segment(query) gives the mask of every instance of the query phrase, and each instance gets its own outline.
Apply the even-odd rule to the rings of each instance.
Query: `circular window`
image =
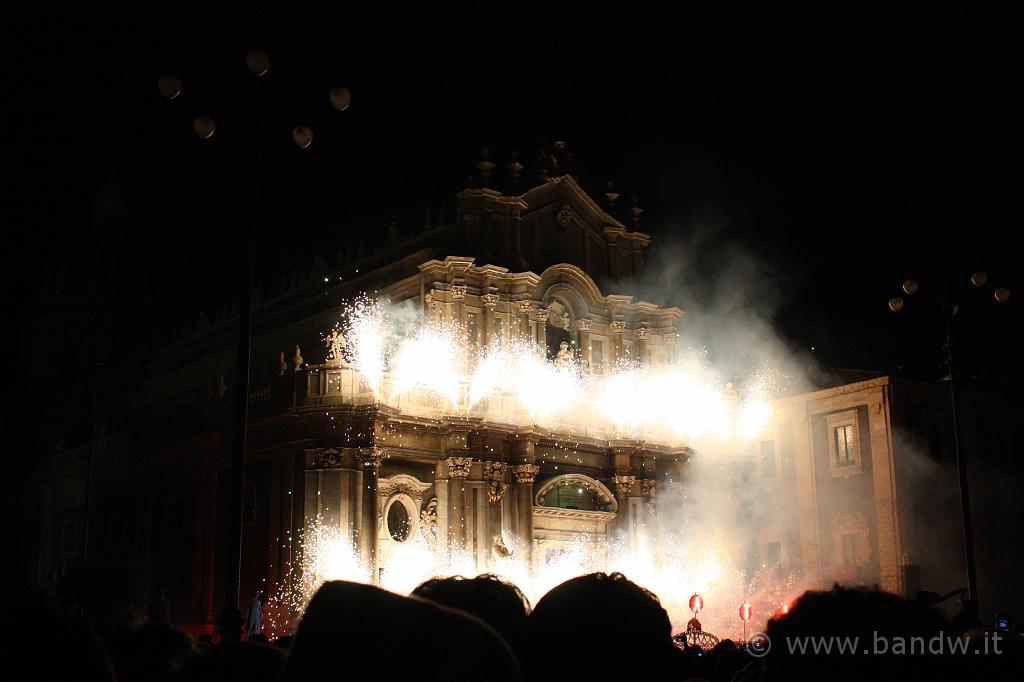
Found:
[[[408,512],[402,502],[396,501],[390,507],[387,514],[387,527],[391,536],[395,541],[402,542],[408,538],[410,533],[410,521]]]

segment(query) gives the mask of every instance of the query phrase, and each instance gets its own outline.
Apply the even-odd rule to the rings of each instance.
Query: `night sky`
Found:
[[[291,267],[307,267],[318,253],[333,263],[338,251],[359,238],[380,242],[391,218],[405,231],[421,228],[426,210],[447,202],[448,217],[485,145],[500,165],[514,148],[524,157],[552,139],[565,139],[579,164],[579,181],[597,198],[611,179],[627,205],[634,194],[645,212],[640,228],[660,243],[688,244],[697,230],[711,270],[731,248],[756,255],[776,284],[774,320],[793,349],[808,350],[825,366],[883,370],[936,379],[940,335],[921,304],[894,316],[885,305],[904,277],[945,242],[962,296],[963,354],[968,373],[991,386],[1006,386],[1019,373],[1019,257],[1010,242],[1018,223],[1010,202],[1019,115],[1010,49],[1000,36],[949,16],[752,16],[638,11],[634,3],[522,7],[494,13],[430,4],[431,15],[414,16],[384,4],[371,14],[320,15],[321,9],[268,10],[258,2],[232,12],[180,4],[154,8],[160,20],[81,9],[19,18],[7,85],[8,245],[4,258],[8,309],[29,316],[35,276],[55,250],[89,237],[93,193],[114,172],[128,190],[126,228],[142,273],[160,280],[167,322],[215,308],[232,296],[240,230],[246,218],[244,185],[257,110],[266,112],[262,143],[268,173],[258,277],[271,292]],[[988,291],[968,290],[967,276],[978,267],[1015,292],[1011,304],[997,307]],[[269,52],[271,71],[259,83],[245,70],[245,54],[253,48]],[[181,76],[184,94],[170,103],[159,96],[156,80],[167,72]],[[331,109],[325,92],[336,84],[351,89],[353,105],[342,114]],[[214,116],[219,131],[207,142],[190,130],[193,115]],[[309,150],[298,150],[288,137],[292,125],[311,125],[316,136]]]

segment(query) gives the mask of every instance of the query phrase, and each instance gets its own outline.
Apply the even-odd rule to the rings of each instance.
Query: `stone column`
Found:
[[[449,483],[446,460],[441,460],[435,467],[435,493],[437,498],[436,515],[437,538],[440,548],[448,548],[448,536],[450,511],[449,490]]]
[[[361,520],[361,531],[359,537],[359,546],[360,558],[370,574],[373,581],[377,583],[377,557],[379,520],[378,487],[378,475],[380,463],[383,457],[383,451],[377,448],[367,448],[359,451],[359,461],[362,473],[361,499],[362,497]]]
[[[589,368],[591,360],[591,354],[589,334],[591,324],[589,320],[584,319],[580,319],[576,321],[577,341],[577,346],[582,360]]]
[[[639,481],[641,495],[644,499],[644,507],[643,526],[648,538],[653,541],[656,535],[656,505],[655,501],[657,488],[657,481],[653,479],[643,479]],[[655,547],[656,542],[650,542],[648,546]]]
[[[664,362],[667,364],[675,364],[676,360],[676,347],[678,336],[675,332],[670,332],[663,334],[662,338],[664,343]]]
[[[512,471],[516,484],[517,508],[519,517],[517,521],[518,531],[517,546],[527,565],[532,567],[533,546],[534,542],[533,503],[534,481],[540,471],[540,467],[533,463],[525,463],[512,466]]]
[[[537,342],[541,357],[547,359],[546,325],[549,313],[547,309],[540,308],[537,312]]]
[[[467,290],[466,285],[453,283],[451,286],[450,292],[453,303],[453,313],[454,319],[457,324],[465,325],[466,321],[463,301]]]
[[[530,336],[530,322],[529,315],[532,305],[532,300],[519,300],[518,305],[519,333],[522,340],[528,340]]]
[[[494,536],[500,536],[503,529],[503,501],[508,487],[505,478],[507,468],[505,462],[484,462],[483,469],[483,475],[487,488],[488,503],[486,514],[486,531],[483,536],[487,547],[487,554],[484,558],[490,557],[490,549],[494,543]]]
[[[449,506],[448,517],[448,545],[450,549],[460,549],[464,547],[466,538],[465,517],[465,488],[472,461],[472,457],[447,457],[448,478],[449,482],[448,487]]]
[[[493,328],[495,313],[495,309],[499,301],[498,294],[488,293],[481,296],[481,301],[484,307],[483,314],[483,332],[481,336],[482,342],[482,348],[489,348],[494,340]]]
[[[618,320],[613,320],[609,325],[611,330],[613,346],[613,362],[623,359],[623,348],[622,335],[625,328],[625,322]]]
[[[612,479],[617,505],[617,515],[614,526],[616,539],[625,540],[629,538],[630,519],[629,496],[637,477],[633,475],[623,473],[614,475]]]
[[[645,365],[649,365],[648,356],[648,341],[650,334],[649,328],[642,327],[635,330],[635,336],[637,347],[636,349],[637,357],[641,364]]]

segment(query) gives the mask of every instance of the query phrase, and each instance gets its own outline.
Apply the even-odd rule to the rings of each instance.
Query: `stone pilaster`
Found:
[[[518,532],[517,545],[528,566],[532,565],[532,559],[534,539],[533,512],[533,493],[535,480],[540,471],[540,467],[532,463],[525,463],[512,466],[512,473],[515,480],[515,493],[517,497],[518,521]]]
[[[636,328],[634,333],[637,346],[636,350],[637,358],[640,363],[645,365],[650,364],[648,360],[648,342],[650,335],[650,331],[647,327]]]
[[[499,301],[499,295],[487,292],[480,297],[484,308],[483,313],[483,330],[481,335],[482,343],[482,347],[486,348],[490,346],[494,340],[494,334],[493,330],[496,307]]]
[[[584,319],[578,319],[575,324],[577,336],[577,346],[581,358],[588,368],[591,361],[590,336],[591,321]]]
[[[472,461],[472,457],[447,457],[449,510],[448,517],[448,538],[449,548],[456,549],[463,547],[466,541],[465,502],[465,496],[466,480],[469,475]]]
[[[525,341],[530,339],[530,323],[529,314],[532,307],[532,300],[519,300],[517,307],[517,314],[519,322],[519,337]]]
[[[360,531],[359,536],[359,553],[364,566],[370,571],[372,579],[376,582],[377,578],[377,556],[379,527],[381,522],[378,500],[378,478],[379,468],[383,455],[383,451],[377,448],[366,448],[359,451],[358,456],[362,479],[361,493],[359,497],[362,498]]]
[[[612,482],[617,504],[617,515],[614,525],[614,534],[620,541],[629,538],[630,514],[629,496],[637,479],[634,475],[622,473],[612,476]]]
[[[618,361],[622,359],[624,355],[623,344],[623,332],[625,328],[625,322],[618,320],[613,320],[609,325],[612,337],[613,349],[613,361]]]
[[[548,310],[543,308],[538,310],[536,314],[537,318],[537,343],[539,352],[543,358],[547,358],[547,342],[546,338],[547,334],[547,321],[549,314]]]

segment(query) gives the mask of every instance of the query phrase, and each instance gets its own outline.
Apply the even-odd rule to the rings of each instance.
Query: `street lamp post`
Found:
[[[239,282],[239,319],[236,364],[235,398],[228,507],[231,511],[227,528],[227,564],[225,570],[225,604],[216,624],[223,643],[240,642],[244,621],[240,607],[241,555],[246,456],[246,442],[250,378],[253,290],[255,275],[258,212],[255,205],[262,193],[263,154],[261,145],[263,136],[264,113],[261,105],[256,112],[256,142],[250,168],[252,175],[247,187],[252,193],[247,199],[252,213],[247,221],[245,245],[246,255]],[[253,78],[262,79],[270,69],[270,57],[262,51],[253,51],[246,56],[246,66]],[[159,79],[158,88],[166,100],[174,100],[182,94],[182,84],[178,76],[168,75]],[[211,140],[217,129],[216,121],[211,117],[200,116],[193,119],[193,129],[201,140]],[[333,109],[344,112],[350,104],[351,96],[346,88],[334,87],[329,91],[328,98]],[[309,149],[313,139],[313,130],[306,125],[292,128],[291,137],[300,150]],[[294,92],[281,92],[280,97],[294,97]]]
[[[974,536],[973,531],[966,459],[966,449],[963,439],[962,421],[960,409],[961,405],[954,350],[954,335],[953,322],[959,308],[951,296],[949,279],[945,276],[933,277],[929,276],[928,290],[934,294],[942,312],[945,341],[946,363],[949,375],[950,399],[954,440],[954,454],[956,462],[964,543],[967,590],[966,614],[972,622],[978,622],[978,595]],[[902,292],[909,296],[916,294],[920,287],[918,280],[908,277],[901,285]],[[975,287],[981,288],[988,282],[987,273],[977,271],[971,275],[970,280]],[[898,313],[903,309],[905,302],[901,294],[889,299],[889,309]],[[998,303],[1008,302],[1010,295],[1009,288],[997,287],[993,296]]]

